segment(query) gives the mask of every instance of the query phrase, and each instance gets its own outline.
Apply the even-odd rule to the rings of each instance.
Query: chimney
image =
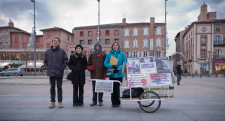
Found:
[[[150,17],[150,28],[149,32],[150,30],[150,35],[152,35],[154,34],[154,28],[155,18],[154,17]],[[149,38],[152,39],[154,38]],[[150,36],[152,37],[154,36]]]
[[[189,24],[187,28],[189,28],[190,25]]]
[[[154,17],[150,17],[150,24],[153,24],[153,26],[155,22],[155,18]]]
[[[8,26],[13,27],[14,27],[14,24],[11,20],[11,18],[8,23]]]
[[[185,27],[185,32],[187,29],[187,27]]]
[[[125,24],[126,24],[126,18],[124,18],[123,20],[122,18],[122,23]]]

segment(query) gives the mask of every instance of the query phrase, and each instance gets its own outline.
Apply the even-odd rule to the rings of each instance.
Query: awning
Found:
[[[36,68],[41,68],[44,64],[45,63],[36,63]],[[34,63],[28,63],[27,66],[27,68],[34,68]],[[26,64],[25,64],[20,67],[21,68],[26,68]]]
[[[3,68],[11,63],[8,62],[0,62],[0,68]]]

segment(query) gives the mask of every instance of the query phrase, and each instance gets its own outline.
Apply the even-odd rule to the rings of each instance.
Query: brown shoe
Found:
[[[63,106],[62,102],[59,102],[59,108],[63,108]]]
[[[51,102],[51,106],[50,104],[49,108],[54,108],[55,106],[55,102]]]

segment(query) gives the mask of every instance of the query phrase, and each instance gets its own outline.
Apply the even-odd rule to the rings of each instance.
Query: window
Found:
[[[133,48],[138,48],[138,40],[135,39],[133,42]]]
[[[216,23],[216,32],[220,32],[220,23]]]
[[[80,31],[80,36],[84,36],[83,31]]]
[[[10,44],[8,42],[8,38],[4,38],[6,39],[6,44]]]
[[[114,41],[119,42],[119,39],[114,39]]]
[[[125,43],[124,49],[125,48],[129,48],[129,41],[128,40],[124,41]]]
[[[156,47],[161,47],[161,39],[158,38],[156,41]]]
[[[125,35],[123,36],[129,36],[129,29],[126,28],[125,31]]]
[[[133,29],[133,36],[138,36],[138,30],[135,26],[135,29]]]
[[[162,28],[158,27],[157,26],[156,31],[157,36],[158,34],[162,34],[161,31]]]
[[[206,58],[206,50],[201,50],[201,58]]]
[[[115,35],[119,35],[118,30],[115,30]]]
[[[106,35],[110,35],[109,30],[106,30]]]
[[[133,52],[133,57],[137,57],[137,52]]]
[[[220,35],[215,36],[214,34],[214,44],[223,44],[223,35],[221,35],[219,36]]]
[[[83,45],[84,43],[84,41],[82,40],[80,40],[80,44]]]
[[[148,28],[146,27],[142,30],[144,30],[144,34],[142,35],[148,35]]]
[[[0,37],[0,45],[2,45],[2,39]]]
[[[105,44],[110,44],[110,43],[109,39],[106,39],[105,42]]]
[[[162,51],[154,51],[154,57],[162,57]]]
[[[8,34],[8,30],[6,30],[5,34]]]
[[[221,52],[221,50],[215,50],[215,59],[222,59],[220,58]]]
[[[144,47],[148,47],[148,40],[144,39],[146,40],[143,40],[144,45],[142,46]]]
[[[92,36],[92,31],[88,31],[88,36]]]
[[[206,37],[201,37],[201,45],[205,45],[206,43]]]
[[[2,34],[2,30],[0,30],[0,34]]]
[[[147,57],[148,52],[146,51],[143,52],[143,57]]]
[[[91,45],[92,44],[92,40],[88,40],[88,44]]]
[[[68,41],[69,39],[69,34],[68,36]]]
[[[126,59],[127,58],[129,57],[129,52],[125,52]]]

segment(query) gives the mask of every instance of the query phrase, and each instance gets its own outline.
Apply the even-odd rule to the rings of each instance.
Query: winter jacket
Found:
[[[115,52],[114,48],[110,53],[108,53],[104,62],[104,66],[109,69],[113,68],[112,67],[112,66],[113,65],[109,64],[111,59],[111,55],[112,56],[118,59],[117,67],[122,66],[124,65],[122,64],[128,62],[126,61],[126,57],[124,53],[119,51],[118,48],[116,52]],[[124,73],[123,75],[122,70],[118,70],[120,71],[117,73],[112,73],[114,74],[108,77],[110,78],[117,78],[124,77]]]
[[[177,67],[177,74],[180,74],[178,75],[182,74],[181,70],[181,66],[179,64]]]
[[[53,49],[53,46],[50,46],[52,47],[45,52],[44,62],[43,62],[45,66],[45,67],[47,70],[47,76],[54,77],[63,77],[64,71],[64,70],[66,67],[68,63],[68,58],[66,53],[65,50],[61,49],[59,45],[56,49]]]
[[[71,82],[73,84],[77,86],[80,85],[84,85],[85,83],[85,71],[87,67],[87,59],[85,54],[83,52],[81,58],[80,58],[75,54],[77,53],[73,54],[70,57],[69,63],[68,65],[69,69],[73,71],[76,66],[78,67],[76,68],[76,69],[74,73],[73,78]],[[79,61],[79,65],[78,66],[77,65]]]
[[[94,54],[90,54],[89,57],[87,64],[87,70],[88,70],[91,72],[91,79],[103,79],[104,76],[106,76],[106,72],[107,70],[104,65],[104,61],[106,57],[106,54],[103,54],[99,57],[97,57],[97,54],[93,53]],[[89,68],[92,66],[94,66],[94,70],[92,71],[90,71]]]

